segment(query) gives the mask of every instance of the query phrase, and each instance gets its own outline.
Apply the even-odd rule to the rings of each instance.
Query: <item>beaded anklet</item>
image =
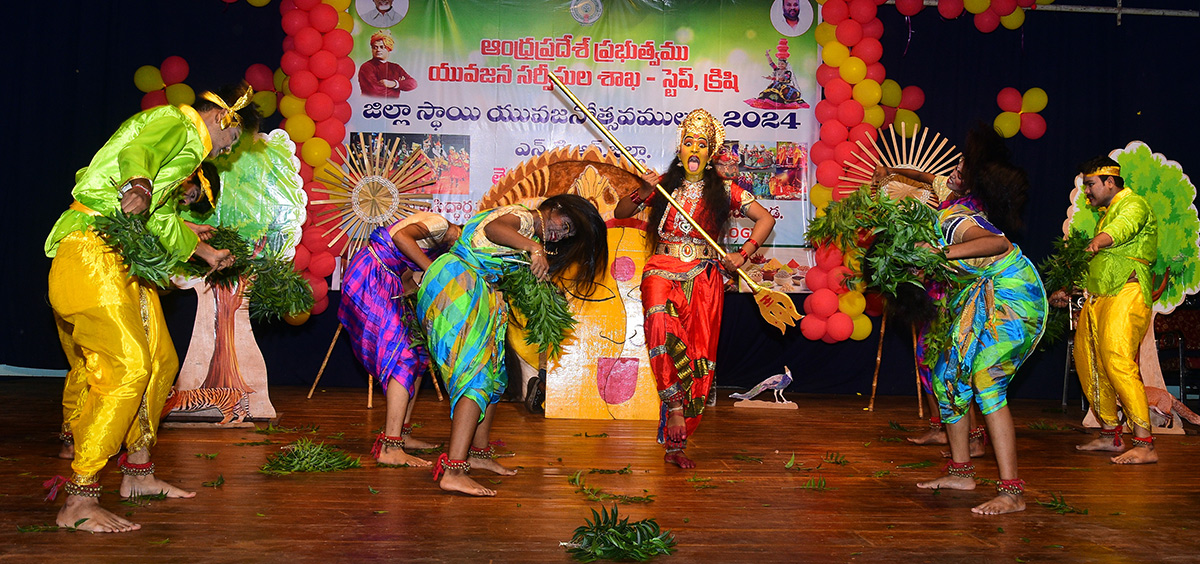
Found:
[[[1113,446],[1121,446],[1121,434],[1123,429],[1122,425],[1118,425],[1110,430],[1101,429],[1100,434],[1101,438],[1111,436],[1113,439]]]
[[[400,437],[394,436],[387,436],[384,432],[380,432],[372,448],[371,453],[373,457],[378,458],[385,447],[389,448],[398,448],[403,449],[404,445],[404,436],[403,431]]]
[[[129,462],[127,453],[123,453],[118,461],[118,466],[122,474],[133,476],[142,476],[153,475],[155,471],[155,467],[152,461],[141,464],[137,464]]]
[[[974,478],[976,474],[975,467],[972,462],[957,463],[952,460],[946,462],[944,470],[945,473],[952,476],[966,478]]]
[[[1000,494],[1007,494],[1013,496],[1023,496],[1025,481],[1020,479],[1013,479],[1011,480],[1000,480],[997,484],[997,492]]]
[[[496,459],[495,447],[490,445],[486,448],[469,447],[469,458],[490,459]]]
[[[432,470],[433,474],[433,478],[436,482],[447,470],[461,470],[465,473],[469,473],[471,464],[466,460],[458,460],[450,459],[447,453],[443,452],[438,458],[435,463]]]
[[[1153,448],[1154,440],[1154,436],[1149,436],[1144,438],[1135,436],[1132,436],[1131,439],[1135,448],[1138,447],[1142,447]]]

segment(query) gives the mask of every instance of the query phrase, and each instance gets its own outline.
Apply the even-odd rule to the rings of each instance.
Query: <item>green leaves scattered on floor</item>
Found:
[[[576,529],[570,542],[560,543],[575,560],[581,562],[592,562],[597,560],[630,561],[642,562],[659,555],[670,555],[675,549],[676,542],[673,535],[669,530],[663,531],[652,517],[631,524],[628,517],[621,519],[618,514],[618,506],[614,504],[611,511],[604,507],[600,513],[592,510],[593,520],[585,520],[586,524]]]
[[[259,471],[271,475],[284,475],[296,472],[323,472],[338,471],[361,467],[359,458],[352,457],[337,449],[327,446],[323,443],[315,443],[307,438],[303,438],[283,447],[281,453],[269,457],[267,462]]]

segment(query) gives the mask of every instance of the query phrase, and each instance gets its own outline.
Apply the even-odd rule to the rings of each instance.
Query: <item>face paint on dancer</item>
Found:
[[[703,179],[703,172],[709,161],[710,157],[709,141],[703,137],[691,135],[684,135],[683,141],[680,146],[679,158],[685,169],[685,178],[690,181],[697,181]]]

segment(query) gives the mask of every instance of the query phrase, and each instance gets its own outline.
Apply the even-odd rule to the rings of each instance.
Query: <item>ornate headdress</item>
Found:
[[[246,85],[244,93],[231,105],[226,103],[220,96],[210,91],[203,92],[201,97],[217,105],[223,109],[228,111],[222,119],[221,124],[222,129],[226,129],[233,125],[242,126],[241,117],[237,112],[247,107],[252,100],[254,93],[252,86]]]
[[[1120,177],[1120,166],[1106,165],[1105,166],[1101,166],[1092,171],[1087,173],[1085,176],[1115,176]]]
[[[702,137],[706,139],[710,148],[714,152],[722,146],[725,138],[725,130],[718,120],[704,109],[695,109],[687,115],[681,123],[678,130],[677,147],[682,146],[683,139],[687,136]]]

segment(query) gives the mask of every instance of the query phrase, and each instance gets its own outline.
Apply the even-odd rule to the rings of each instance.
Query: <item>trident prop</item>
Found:
[[[742,269],[738,268],[737,273],[746,284],[752,289],[761,314],[767,322],[784,332],[788,326],[794,326],[796,321],[803,318],[787,294],[766,287],[753,281]],[[633,157],[620,141],[616,139],[554,73],[547,73],[548,78],[564,93],[587,118],[628,161],[643,175],[647,170],[642,163]],[[699,224],[662,186],[656,183],[656,189],[677,212],[689,222],[692,226],[721,257],[727,253]]]

